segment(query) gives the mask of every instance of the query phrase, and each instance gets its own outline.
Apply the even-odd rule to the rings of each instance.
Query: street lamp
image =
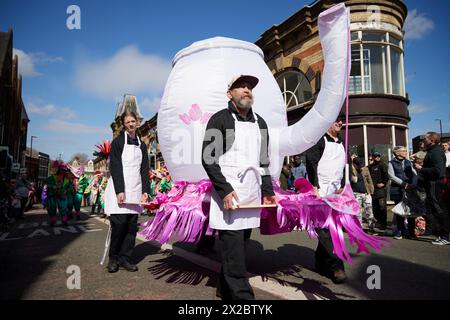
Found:
[[[440,125],[440,142],[442,142],[442,123],[441,119],[435,119],[435,121],[439,121]]]

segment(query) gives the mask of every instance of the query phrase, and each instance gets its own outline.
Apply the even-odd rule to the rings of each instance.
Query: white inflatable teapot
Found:
[[[266,64],[261,49],[252,43],[234,39],[218,37],[196,42],[177,53],[173,61],[173,68],[169,76],[160,105],[157,122],[158,139],[163,157],[173,180],[195,182],[208,178],[201,162],[202,143],[207,122],[212,114],[227,107],[228,99],[226,95],[228,82],[234,77],[243,74],[256,76],[260,81],[253,91],[254,97],[253,111],[262,116],[268,124],[270,143],[269,147],[270,161],[270,172],[273,178],[278,179],[285,156],[299,154],[314,145],[326,131],[337,117],[345,99],[346,93],[346,76],[350,66],[348,62],[349,46],[349,15],[345,5],[341,3],[321,13],[318,20],[319,32],[325,63],[320,92],[312,109],[296,124],[288,126],[286,109],[282,94],[275,79]]]

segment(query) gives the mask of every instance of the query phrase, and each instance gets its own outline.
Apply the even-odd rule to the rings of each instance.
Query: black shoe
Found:
[[[124,261],[119,263],[119,266],[130,272],[134,272],[138,271],[138,267],[136,265],[132,264],[131,263],[127,261]]]
[[[119,270],[119,266],[116,260],[112,259],[110,259],[107,267],[109,273],[114,273],[118,271]]]
[[[347,278],[346,274],[344,270],[337,270],[332,273],[331,279],[335,284],[339,284],[344,283],[347,279]]]

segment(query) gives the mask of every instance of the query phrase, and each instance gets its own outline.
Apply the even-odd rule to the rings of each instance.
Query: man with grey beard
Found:
[[[262,117],[252,111],[253,99],[252,89],[258,84],[258,78],[248,75],[241,75],[231,81],[228,86],[227,95],[229,99],[228,108],[219,111],[212,116],[207,125],[202,150],[202,164],[213,186],[209,216],[209,226],[219,232],[219,240],[221,244],[221,254],[222,266],[216,292],[217,296],[225,300],[255,300],[254,294],[246,275],[245,252],[245,247],[250,237],[252,228],[260,227],[260,209],[261,201],[265,204],[275,204],[275,197],[268,168],[269,164],[268,145],[269,141],[267,124]],[[252,208],[240,208],[243,204]]]

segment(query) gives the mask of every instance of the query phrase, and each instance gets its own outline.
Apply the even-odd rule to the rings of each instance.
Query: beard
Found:
[[[236,99],[236,104],[239,109],[247,111],[252,107],[253,103],[253,98],[250,96],[244,96],[246,97],[241,97],[238,99]]]

